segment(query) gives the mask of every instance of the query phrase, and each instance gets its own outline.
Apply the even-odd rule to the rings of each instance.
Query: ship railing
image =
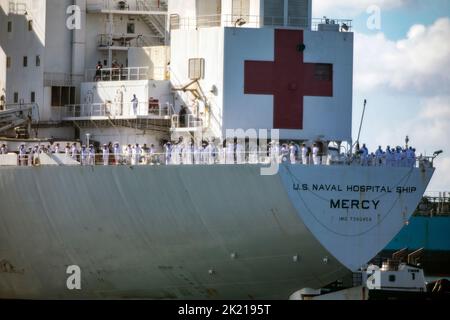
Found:
[[[171,15],[170,20],[170,25],[171,29],[192,29],[204,27],[216,27],[220,26],[225,27],[239,27],[250,28],[273,27],[290,27],[302,29],[309,29],[315,31],[320,30],[320,26],[325,25],[335,26],[338,31],[352,31],[352,20],[346,19],[313,18],[311,20],[307,17],[300,17],[266,16],[262,17],[258,15],[243,15],[221,14],[216,15],[202,15],[195,17],[181,17],[177,15]]]
[[[44,86],[48,87],[55,86],[76,86],[83,82],[84,76],[85,75],[79,75],[64,73],[57,73],[45,72],[44,75]]]
[[[166,1],[162,0],[103,0],[87,4],[87,8],[88,12],[113,11],[122,11],[127,12],[129,11],[134,13],[138,12],[142,12],[144,14],[149,12],[167,12],[167,5]]]
[[[156,35],[132,34],[99,34],[97,37],[97,44],[100,49],[104,48],[115,47],[123,48],[138,47],[138,48],[151,46],[159,43],[160,36]]]
[[[8,11],[9,9],[9,14],[22,15],[26,15],[27,13],[27,3],[24,1],[9,1],[9,6]]]
[[[77,104],[60,107],[54,107],[53,109],[54,117],[60,120],[78,118],[107,117],[111,119],[122,118],[128,118],[132,119],[138,117],[142,117],[151,116],[164,118],[173,115],[170,106],[160,104],[156,104],[148,102],[126,102],[120,103],[121,102],[107,103]]]
[[[166,80],[167,76],[166,68],[160,67],[130,67],[128,68],[103,68],[98,70],[96,69],[87,69],[85,73],[85,82],[111,81],[129,81],[152,80]]]
[[[195,115],[187,114],[184,118],[179,116],[180,115],[172,115],[171,128],[174,129],[192,129],[203,128],[204,122],[203,120],[196,116]]]
[[[342,32],[351,32],[353,28],[353,21],[350,19],[338,19],[323,17],[325,18],[313,18],[311,22],[311,30],[315,31],[319,31],[321,30],[321,26],[336,26],[336,29]]]
[[[178,148],[175,145],[169,152],[159,153],[151,153],[142,151],[138,154],[129,153],[122,151],[115,155],[111,149],[105,157],[102,152],[89,156],[88,152],[84,152],[84,156],[78,151],[76,155],[69,154],[68,156],[84,165],[150,165],[154,164],[163,165],[194,165],[207,164],[211,165],[216,164],[268,164],[273,163],[310,166],[350,166],[352,165],[365,166],[359,162],[355,163],[343,161],[344,162],[330,162],[328,156],[309,157],[305,160],[297,158],[292,158],[288,155],[284,154],[272,154],[269,152],[227,152],[226,148],[198,149],[192,148],[188,149]],[[23,157],[23,162],[26,166],[30,161],[25,162]],[[380,164],[379,167],[386,167],[386,164]],[[0,166],[2,165],[1,156],[0,154]],[[17,162],[20,163],[20,158]],[[401,165],[396,167],[402,167]]]
[[[416,210],[415,215],[420,216],[450,216],[450,192],[445,192],[429,191],[426,192]]]

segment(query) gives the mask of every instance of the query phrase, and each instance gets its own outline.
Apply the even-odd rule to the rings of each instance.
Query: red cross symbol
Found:
[[[324,64],[304,63],[303,51],[299,50],[299,45],[303,45],[303,30],[275,30],[275,61],[245,61],[244,94],[253,94],[274,95],[274,121],[273,128],[284,129],[303,129],[303,100],[304,96],[333,96],[332,64]]]

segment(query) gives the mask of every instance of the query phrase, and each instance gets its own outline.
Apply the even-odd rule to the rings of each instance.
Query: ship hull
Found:
[[[259,165],[213,165],[209,166],[100,167],[58,166],[0,168],[0,299],[77,299],[81,298],[96,299],[287,299],[293,292],[304,287],[319,288],[340,278],[367,261],[386,246],[413,212],[433,173],[433,169],[282,165],[277,176],[262,176]],[[408,178],[401,186],[415,186],[416,190],[408,194],[355,193],[344,188],[350,185],[370,185],[374,179],[394,188],[405,174]],[[337,208],[336,201],[354,196],[372,200],[382,196],[385,200],[376,209]],[[81,290],[69,290],[67,286],[67,268],[73,265],[79,266],[81,271]],[[358,223],[342,220],[340,225],[335,223],[345,211],[349,215],[373,215],[374,221]],[[321,185],[329,190],[312,190]]]

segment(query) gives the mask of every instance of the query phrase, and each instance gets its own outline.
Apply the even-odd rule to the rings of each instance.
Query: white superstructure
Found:
[[[352,22],[328,19],[316,20],[311,18],[311,2],[306,0],[274,1],[159,1],[155,0],[101,1],[6,1],[2,3],[2,23],[7,26],[0,33],[3,55],[6,76],[0,77],[7,103],[38,103],[40,113],[34,122],[41,125],[37,137],[79,138],[84,141],[86,132],[101,144],[117,140],[124,144],[153,138],[148,135],[143,139],[138,138],[154,126],[158,126],[161,139],[195,132],[205,140],[215,138],[224,141],[227,129],[281,129],[280,138],[295,140],[351,141],[353,36],[349,30]],[[277,81],[277,72],[284,73],[286,67],[278,63],[287,59],[288,52],[276,49],[279,39],[286,30],[296,33],[295,48],[307,73],[301,77],[295,75],[285,83]],[[182,105],[186,105],[190,114],[189,129],[181,129],[177,115]],[[126,130],[121,123],[116,123],[121,133],[115,134],[116,129],[101,122],[109,118],[132,120]],[[269,70],[254,73],[250,64],[255,61],[264,62],[267,68],[274,68],[272,76],[268,77]],[[140,103],[136,115],[133,111],[131,104],[134,94]],[[329,83],[328,88],[312,82],[318,79]],[[301,117],[301,120],[286,123],[286,117]],[[143,120],[153,119],[152,125],[139,123]],[[102,64],[102,72],[96,72],[97,62]],[[144,130],[128,130],[130,126]],[[120,140],[124,136],[136,138]],[[262,79],[262,83],[254,82],[258,78]]]

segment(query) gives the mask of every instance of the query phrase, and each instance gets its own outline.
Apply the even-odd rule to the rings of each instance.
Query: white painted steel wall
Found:
[[[30,102],[32,91],[36,92],[36,102],[42,103],[43,96],[42,92],[43,84],[44,58],[46,5],[44,0],[38,0],[34,1],[28,0],[20,1],[20,3],[26,4],[28,14],[25,16],[23,12],[16,14],[9,12],[10,7],[8,0],[2,0],[0,13],[1,17],[0,40],[0,44],[6,56],[11,57],[11,67],[6,70],[6,99],[7,103],[13,103],[15,91],[19,94],[19,101],[23,100],[26,104]],[[41,66],[36,68],[35,61],[38,54],[41,58]],[[33,19],[33,31],[28,31],[28,21]],[[7,21],[12,22],[12,32],[7,32]],[[23,67],[23,57],[28,56],[28,67]],[[5,65],[6,64],[2,64],[2,69]]]
[[[168,14],[177,14],[181,16],[185,16],[194,17],[196,16],[196,0],[170,0],[168,4]]]
[[[285,139],[316,139],[321,136],[328,140],[351,141],[352,101],[353,39],[353,33],[304,31],[304,40],[306,47],[304,58],[304,63],[333,63],[333,97],[304,97],[304,130],[280,130],[280,138]],[[251,60],[274,61],[274,29],[268,28],[255,29],[231,28],[225,28],[224,73],[224,86],[223,129],[273,128],[273,95],[244,95],[244,60]]]
[[[223,28],[217,27],[212,28],[200,28],[197,30],[190,30],[182,29],[173,31],[171,37],[171,82],[176,87],[182,87],[192,82],[188,77],[188,61],[192,58],[205,58],[205,77],[199,82],[210,104],[214,119],[221,119],[222,115],[223,83],[223,76],[224,72],[223,61]],[[177,111],[181,104],[192,106],[192,95],[178,92],[179,98],[176,103]],[[217,89],[216,93],[210,92],[214,85]]]
[[[0,298],[123,298],[250,299],[287,299],[291,293],[303,287],[321,287],[344,276],[348,272],[339,262],[330,258],[330,264],[321,263],[324,256],[330,255],[307,229],[290,203],[279,176],[260,177],[259,166],[143,166],[77,167],[45,166],[38,168],[0,168],[0,201],[7,210],[3,212],[0,227],[0,250],[2,257],[18,270],[26,270],[20,275],[0,273]],[[66,266],[76,264],[82,268],[82,290],[66,290]],[[293,255],[300,255],[298,262],[293,261]],[[213,276],[207,272],[211,269],[217,271]],[[24,191],[28,201],[23,201]],[[236,259],[230,258],[235,251]]]
[[[131,115],[133,111],[131,108],[131,103],[134,93],[139,101],[138,115],[148,115],[148,104],[149,98],[153,98],[158,99],[163,106],[167,103],[172,104],[173,100],[170,88],[170,81],[135,80],[137,81],[118,81],[90,82],[82,83],[81,88],[81,93],[80,104],[114,103],[120,103],[122,100],[124,104],[124,111],[125,115]]]
[[[0,44],[0,97],[6,94],[6,55],[3,49]],[[4,23],[3,19],[0,23]]]
[[[150,78],[156,80],[164,80],[168,78],[167,69],[168,71],[168,64],[170,60],[170,47],[164,46],[151,46],[153,47],[133,48],[129,48],[128,53],[128,67],[149,67],[149,72]]]
[[[412,213],[429,181],[433,170],[399,168],[332,166],[283,166],[278,176],[261,176],[258,165],[212,165],[208,166],[117,166],[77,167],[43,166],[38,168],[20,167],[0,167],[0,202],[4,208],[0,228],[0,251],[3,259],[24,273],[18,276],[0,272],[0,298],[140,298],[232,298],[247,299],[250,293],[255,299],[272,298],[286,299],[299,288],[320,288],[348,274],[346,268],[355,269],[368,261],[392,239]],[[322,199],[346,197],[348,192],[322,191],[300,197],[292,188],[292,176],[284,168],[293,169],[295,177],[308,184],[327,184],[331,176],[337,176],[336,183],[354,185],[377,183],[397,185],[401,176],[408,175],[401,183],[417,186],[416,192],[399,196],[393,194],[383,195],[380,200],[384,202],[378,211],[371,210],[365,213],[373,217],[375,228],[367,233],[368,223],[343,223],[332,219],[337,214],[345,214],[344,210],[330,209]],[[66,287],[65,267],[74,263],[83,269],[83,291],[70,292]],[[214,288],[213,296],[194,287]],[[363,211],[355,210],[351,215],[364,215]],[[186,284],[186,278],[195,280],[192,286]],[[305,212],[304,203],[311,209],[311,213]],[[370,200],[373,194],[360,194]],[[325,228],[315,220],[324,220]],[[209,272],[212,268],[216,271],[212,276]],[[25,192],[28,201],[22,201]]]

